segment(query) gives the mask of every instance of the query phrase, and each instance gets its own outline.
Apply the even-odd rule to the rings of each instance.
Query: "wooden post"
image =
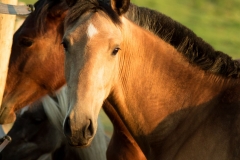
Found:
[[[1,106],[3,94],[5,86],[8,69],[9,58],[10,56],[11,51],[12,39],[14,33],[14,29],[15,21],[16,16],[14,15],[0,14],[0,106]],[[15,5],[17,4],[17,0],[1,0],[2,3]]]

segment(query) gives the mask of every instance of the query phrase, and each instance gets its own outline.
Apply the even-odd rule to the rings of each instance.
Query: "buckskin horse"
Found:
[[[68,8],[66,4],[62,1],[56,0],[40,0],[34,5],[35,11],[28,16],[22,25],[14,35],[13,40],[12,51],[10,59],[8,76],[5,91],[3,102],[1,109],[8,108],[9,113],[1,113],[1,123],[9,121],[8,118],[14,118],[14,111],[23,107],[24,106],[29,104],[47,93],[53,93],[65,83],[63,68],[64,62],[64,54],[61,44],[63,33],[63,21]],[[106,100],[103,108],[112,122],[114,127],[114,131],[107,152],[108,159],[131,159],[142,159],[142,160],[146,159],[136,143],[126,128],[119,116],[111,105]],[[181,28],[185,29],[182,25],[174,21],[170,18],[158,12],[145,8],[138,7],[134,5],[130,5],[129,11],[125,13],[125,16],[144,28],[145,28],[166,40],[170,32],[172,37],[176,39],[182,31]],[[178,43],[178,41],[169,41],[171,44]],[[172,30],[180,30],[180,32],[172,32]],[[12,113],[12,117],[8,115]]]
[[[227,55],[219,51],[215,51],[212,47],[186,28],[172,30],[166,38],[168,42],[158,37],[152,33],[136,25],[123,16],[129,6],[129,0],[111,0],[110,5],[93,0],[68,0],[67,3],[71,6],[65,19],[65,29],[62,43],[65,49],[65,74],[68,88],[69,104],[68,115],[65,120],[64,131],[70,144],[77,146],[84,146],[90,143],[96,131],[98,113],[106,99],[113,106],[142,150],[147,159],[194,159],[199,160],[203,159],[220,160],[239,159],[240,155],[239,104],[239,80],[240,66],[238,62],[233,60]],[[174,32],[178,32],[176,39],[172,36]],[[169,41],[174,41],[175,45],[170,44]]]
[[[63,21],[68,7],[63,1],[53,0],[40,0],[34,5],[35,9],[26,19],[23,24],[14,35],[13,40],[12,51],[10,59],[8,75],[3,102],[1,108],[1,114],[0,118],[1,123],[5,123],[13,121],[15,118],[15,111],[36,100],[47,93],[52,94],[58,89],[65,84],[65,80],[63,72],[64,58],[64,54],[62,46],[60,44],[62,40],[63,32]],[[144,160],[146,159],[136,143],[113,108],[113,107],[106,103],[104,109],[113,123],[114,127],[114,131],[107,152],[107,159],[135,159],[133,158]],[[136,12],[136,18],[138,11],[133,5],[133,13]],[[143,12],[146,9],[142,8]]]
[[[53,97],[46,96],[40,100],[20,110],[17,115],[17,118],[13,126],[9,132],[9,134],[12,138],[12,142],[2,151],[2,155],[4,160],[41,160],[49,159],[54,160],[97,160],[105,160],[106,158],[107,143],[105,135],[103,126],[101,124],[99,125],[96,138],[92,141],[95,142],[90,146],[86,148],[75,148],[70,146],[66,140],[62,131],[62,123],[67,110],[67,102],[65,89],[63,88]]]

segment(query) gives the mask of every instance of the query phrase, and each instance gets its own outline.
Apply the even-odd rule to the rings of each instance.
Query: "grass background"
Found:
[[[177,21],[183,24],[192,30],[200,37],[210,44],[217,50],[223,51],[234,58],[240,58],[240,39],[239,35],[240,27],[240,0],[180,0],[170,0],[166,1],[162,0],[132,0],[131,2],[137,5],[147,7],[152,9],[157,10],[167,15]],[[105,126],[106,132],[111,135],[112,131],[112,126],[110,122],[102,110],[100,115],[103,122]],[[20,0],[25,3],[32,4],[36,2],[33,0]]]
[[[132,2],[141,6],[145,6],[159,11],[169,16],[175,20],[183,24],[195,32],[198,36],[202,38],[207,42],[211,44],[216,50],[222,51],[230,55],[234,58],[240,58],[240,39],[239,35],[240,27],[240,0],[186,0],[170,0],[166,1],[160,0],[141,0],[143,1],[132,0]]]

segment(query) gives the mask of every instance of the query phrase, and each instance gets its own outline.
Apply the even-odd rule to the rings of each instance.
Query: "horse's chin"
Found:
[[[9,109],[4,108],[0,108],[0,124],[5,124],[12,123],[16,120],[16,116],[15,112]]]
[[[71,143],[68,144],[71,146],[77,148],[83,148],[88,147],[91,143],[80,145],[79,144],[75,145]]]
[[[68,140],[68,144],[73,147],[79,148],[83,148],[87,147],[91,144],[92,140],[89,140],[89,141],[82,143],[78,141],[79,142],[69,141]]]

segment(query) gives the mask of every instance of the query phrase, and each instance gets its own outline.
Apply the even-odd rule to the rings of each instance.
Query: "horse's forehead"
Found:
[[[92,18],[92,23],[100,32],[100,30],[103,31],[110,33],[115,32],[117,30],[119,30],[119,26],[118,28],[117,26],[109,17],[104,14],[106,13],[101,12],[97,12]]]
[[[91,19],[89,18],[93,15],[91,14],[85,14],[78,19],[79,20],[72,24],[66,24],[66,29],[65,31],[64,38],[68,39],[71,42],[69,43],[73,43],[73,41],[79,39],[79,37],[80,37],[85,34],[85,33],[88,28],[89,23],[91,23]]]
[[[113,36],[115,37],[120,30],[119,29],[112,21],[101,13],[95,12],[97,13],[88,13],[83,15],[77,22],[72,25],[70,25],[68,26],[64,36],[65,38],[69,39],[70,43],[72,43],[75,41],[79,40],[80,37],[84,35],[88,35],[86,36],[90,39],[94,37],[95,35],[100,34],[101,36],[103,35],[105,36],[101,38],[108,38]],[[116,31],[117,29],[117,33]]]

